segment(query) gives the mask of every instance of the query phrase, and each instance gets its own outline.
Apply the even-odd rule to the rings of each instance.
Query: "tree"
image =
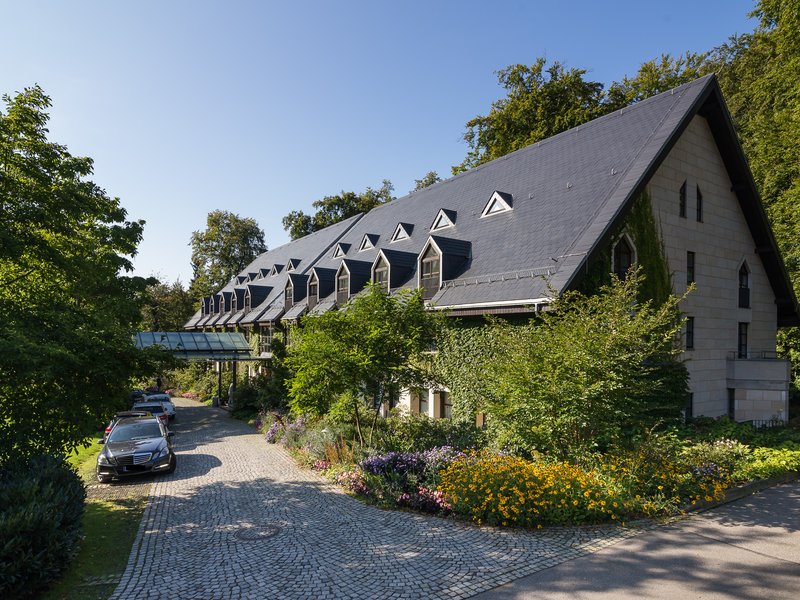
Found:
[[[207,226],[205,230],[193,232],[191,238],[192,255],[191,259],[194,275],[189,288],[191,296],[196,299],[212,294],[229,283],[232,277],[240,272],[258,256],[267,250],[263,232],[254,219],[241,217],[228,211],[216,210],[209,213],[207,217]]]
[[[190,293],[178,279],[171,284],[158,281],[149,284],[145,292],[145,302],[142,308],[140,328],[145,331],[180,331],[194,312],[194,300]]]
[[[126,397],[130,379],[143,375],[149,363],[149,354],[138,352],[132,342],[147,279],[123,275],[133,269],[129,257],[135,253],[143,231],[144,221],[128,221],[120,202],[86,178],[94,171],[91,158],[72,156],[64,146],[47,140],[50,99],[38,85],[12,97],[3,95],[6,112],[0,112],[0,300],[5,318],[0,333],[0,406],[0,464],[40,452],[58,454],[70,450],[87,439],[101,421]]]
[[[436,171],[430,171],[420,179],[415,180],[415,187],[413,191],[418,191],[430,186],[442,180],[441,179]]]
[[[545,69],[546,59],[540,57],[530,66],[519,64],[509,66],[497,73],[499,82],[507,91],[506,97],[494,102],[488,115],[476,117],[467,122],[464,138],[470,149],[462,164],[453,167],[453,174],[461,172],[577,126],[603,115],[692,80],[709,71],[706,54],[689,53],[676,59],[665,53],[659,60],[652,60],[643,64],[634,78],[624,78],[622,82],[611,84],[606,94],[603,83],[585,80],[585,69],[568,69],[557,61]]]
[[[393,200],[393,186],[389,180],[384,180],[380,188],[376,189],[369,187],[362,193],[348,192],[342,191],[339,195],[325,197],[312,203],[316,211],[313,215],[308,215],[301,211],[292,211],[282,219],[283,228],[289,233],[292,240],[294,240],[354,216],[360,213],[365,213],[375,207]]]
[[[321,315],[310,315],[305,318],[288,351],[286,362],[293,375],[289,383],[290,408],[297,414],[325,415],[340,396],[345,395],[350,399],[357,432],[361,435],[359,405],[365,397],[376,411],[393,387],[397,390],[421,384],[425,373],[418,365],[423,352],[429,348],[437,327],[438,317],[426,311],[419,289],[389,296],[379,286],[370,286],[366,292],[357,296],[341,310],[333,310]]]
[[[673,296],[660,305],[638,301],[639,274],[632,270],[625,281],[616,280],[595,295],[585,296],[577,292],[569,292],[558,297],[549,310],[527,325],[515,326],[495,320],[488,333],[492,348],[480,370],[487,375],[486,394],[479,408],[487,413],[489,425],[500,445],[530,452],[543,450],[564,457],[577,456],[628,427],[654,424],[661,420],[677,419],[687,396],[688,373],[678,359],[681,349],[676,342],[683,320],[678,309],[681,298]]]

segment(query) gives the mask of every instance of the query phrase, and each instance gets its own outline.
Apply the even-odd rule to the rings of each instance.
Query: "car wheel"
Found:
[[[168,469],[165,472],[169,474],[174,472],[176,468],[176,457],[173,455],[171,458]]]
[[[96,476],[98,482],[106,484],[107,483],[111,483],[112,479],[113,479],[112,476],[108,475],[103,475],[98,473]]]

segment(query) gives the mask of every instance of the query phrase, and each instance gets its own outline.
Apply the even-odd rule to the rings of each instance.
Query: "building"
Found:
[[[264,357],[269,357],[269,339],[277,323],[295,322],[308,312],[323,312],[346,302],[370,280],[382,284],[388,291],[419,286],[431,306],[456,316],[531,314],[549,303],[548,283],[558,292],[581,287],[598,269],[623,273],[630,264],[639,262],[654,281],[660,277],[678,294],[694,281],[696,289],[683,304],[687,319],[684,337],[693,415],[730,415],[739,421],[788,418],[789,363],[775,354],[777,328],[800,324],[797,302],[715,77],[707,76],[537,143],[264,254],[222,290],[203,301],[203,308],[186,325],[186,329],[246,329],[259,332]],[[402,399],[407,407],[436,417],[449,415],[450,398],[446,390],[430,390],[426,396]]]

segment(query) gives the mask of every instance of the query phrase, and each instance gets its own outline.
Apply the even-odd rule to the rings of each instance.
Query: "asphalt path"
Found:
[[[475,596],[480,599],[506,600],[559,599],[689,599],[800,599],[800,481],[774,487],[707,512],[695,515],[671,525],[652,530],[589,555],[574,559]]]

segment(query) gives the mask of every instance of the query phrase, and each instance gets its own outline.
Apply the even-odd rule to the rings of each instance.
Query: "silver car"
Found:
[[[160,402],[164,407],[165,411],[168,415],[169,421],[174,421],[176,413],[175,405],[172,403],[171,398],[168,394],[156,393],[158,394],[147,394],[144,399],[137,402],[137,404],[144,402]]]

